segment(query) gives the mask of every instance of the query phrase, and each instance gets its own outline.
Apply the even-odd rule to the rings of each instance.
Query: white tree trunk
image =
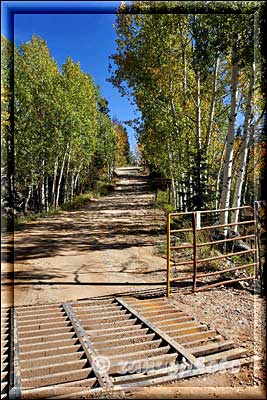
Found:
[[[179,127],[177,123],[177,121],[178,119],[176,110],[174,101],[173,88],[173,83],[171,78],[169,87],[170,95],[170,101],[171,111],[173,119],[173,123],[177,136],[179,135]]]
[[[196,139],[197,157],[196,161],[197,169],[197,173],[195,178],[197,181],[197,193],[199,201],[200,203],[202,195],[201,190],[202,174],[201,170],[202,164],[201,150],[202,146],[201,129],[201,95],[200,88],[201,90],[200,83],[200,73],[198,70],[196,75],[197,81],[197,91],[196,112]],[[198,205],[201,206],[201,204]]]
[[[240,149],[235,187],[234,192],[232,206],[235,207],[240,207],[241,203],[241,197],[242,189],[244,181],[244,177],[246,168],[248,153],[250,138],[250,131],[249,127],[252,115],[251,111],[252,107],[252,100],[253,90],[255,75],[254,65],[253,65],[250,78],[249,84],[249,88],[247,97],[244,124],[244,128],[242,141]],[[234,223],[238,222],[239,210],[235,210],[232,215],[232,222]],[[235,233],[237,232],[238,226],[234,226]]]
[[[208,151],[209,146],[213,127],[214,117],[215,107],[215,103],[217,88],[218,79],[219,57],[217,57],[215,64],[213,80],[212,95],[212,97],[210,107],[209,121],[208,124],[206,140],[205,146],[207,151]]]
[[[175,180],[173,172],[173,155],[169,141],[169,138],[167,138],[167,149],[169,166],[171,181],[171,188],[173,195],[173,204],[176,209],[178,200],[177,195],[177,189]]]
[[[175,196],[176,200],[175,205],[175,210],[180,210],[182,205],[182,200],[181,195],[180,184],[176,181],[178,180],[174,180],[175,192]]]
[[[27,196],[25,200],[24,208],[24,212],[27,213],[28,209],[28,205],[32,194],[32,183],[28,188],[28,192]]]
[[[231,70],[231,103],[229,119],[228,130],[226,141],[226,151],[224,163],[223,181],[223,185],[221,197],[220,206],[222,209],[230,207],[230,196],[232,180],[232,176],[233,156],[234,149],[235,131],[234,132],[236,117],[237,99],[238,89],[237,91],[238,77],[238,67],[237,62],[233,62]],[[228,211],[220,213],[220,224],[228,224]],[[227,236],[227,229],[224,229],[224,235]],[[232,61],[235,55],[232,51]]]
[[[197,75],[197,93],[196,112],[196,119],[197,123],[196,128],[196,132],[197,148],[200,152],[202,143],[201,142],[201,102],[200,83],[200,73],[198,70]]]
[[[112,159],[108,159],[107,162],[107,169],[108,183],[111,183],[113,174],[112,173]]]
[[[114,175],[115,169],[115,157],[113,157],[112,162],[112,168],[111,166],[112,170],[112,177]]]
[[[226,143],[226,139],[224,142],[223,148],[221,154],[219,165],[219,167],[216,179],[215,190],[215,209],[218,209],[219,205],[219,187],[221,174],[223,163],[224,158],[224,154]]]
[[[54,175],[52,187],[51,198],[51,206],[54,207],[55,207],[56,197],[56,193],[55,195],[56,189],[56,183],[58,167],[58,156],[55,161],[54,168]]]
[[[46,209],[45,194],[45,175],[44,168],[45,162],[46,161],[42,160],[42,164],[41,181],[41,211],[45,210]]]
[[[45,180],[45,207],[46,211],[49,211],[49,201],[48,197],[49,193],[49,189],[48,184],[49,184],[48,179],[48,175],[46,175]]]
[[[69,171],[71,156],[71,151],[70,149],[68,156],[67,166],[66,175],[65,185],[64,192],[64,202],[68,201],[69,199],[69,186],[68,181]]]
[[[77,173],[74,180],[74,189],[77,190],[78,184],[79,174],[80,174],[78,171]]]
[[[58,208],[59,198],[61,185],[65,163],[67,152],[68,152],[69,144],[68,144],[66,148],[62,162],[60,173],[57,189],[57,191],[55,207]]]
[[[173,196],[173,205],[176,209],[177,201],[177,193],[176,188],[175,181],[172,177],[171,179],[171,189]]]
[[[186,207],[187,197],[187,185],[185,185],[185,175],[186,174],[182,173],[181,178],[182,179],[181,183],[182,199],[182,209],[184,212],[187,211],[187,205]]]
[[[182,50],[183,68],[183,107],[185,111],[187,96],[187,64],[186,51],[186,47],[185,38],[182,44]]]
[[[72,172],[71,177],[71,187],[70,198],[71,202],[73,201],[74,189],[74,172]]]
[[[175,209],[179,211],[180,209],[181,211],[182,205],[182,200],[181,191],[181,187],[180,183],[175,180],[176,194],[177,201],[176,202]]]
[[[213,82],[212,91],[212,95],[210,107],[209,119],[208,124],[205,145],[206,166],[204,172],[204,177],[203,179],[205,183],[205,194],[208,195],[208,189],[209,173],[208,158],[210,142],[212,134],[214,121],[215,106],[216,100],[217,86],[218,80],[219,58],[219,56],[218,56],[215,63],[214,69]]]
[[[82,162],[79,167],[76,175],[74,181],[74,187],[76,191],[77,189],[78,181],[81,169],[82,169]]]
[[[189,181],[189,196],[191,197],[193,194],[193,179],[191,175],[190,174]]]

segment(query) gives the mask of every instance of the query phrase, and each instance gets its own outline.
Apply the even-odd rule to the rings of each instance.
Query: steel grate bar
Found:
[[[95,374],[101,387],[110,388],[114,386],[108,373],[104,370],[100,371],[97,366],[97,359],[98,355],[90,339],[85,330],[79,321],[70,303],[63,303],[62,306],[65,312],[69,318],[75,331],[78,338],[89,362],[91,367]]]
[[[178,343],[166,333],[145,318],[125,301],[120,298],[115,298],[116,301],[121,305],[126,308],[129,312],[135,316],[141,321],[149,328],[158,335],[170,345],[177,353],[181,355],[190,363],[193,368],[198,368],[199,366],[199,362],[196,357],[195,357],[186,349],[181,345]]]
[[[253,359],[243,347],[236,348],[234,342],[225,339],[214,330],[190,332],[185,328],[183,319],[194,318],[182,312],[174,303],[159,299],[140,300],[135,298],[114,296],[109,302],[78,302],[74,305],[70,302],[59,303],[56,308],[49,307],[50,313],[45,320],[39,320],[32,314],[33,308],[11,310],[5,325],[9,330],[8,334],[4,331],[6,339],[13,350],[8,352],[13,362],[9,364],[10,384],[6,386],[10,391],[9,399],[44,398],[67,399],[73,394],[77,398],[88,398],[103,394],[106,398],[120,390],[162,384],[172,381],[233,368],[251,363]],[[136,321],[131,330],[124,320],[117,320],[118,310],[131,321]],[[87,307],[95,310],[90,316],[84,314],[80,317],[78,309],[83,308],[85,313]],[[168,316],[166,322],[159,320],[162,310],[166,310]],[[169,325],[164,325],[168,321],[178,325],[168,333]],[[106,328],[107,324],[114,323],[114,329]],[[99,315],[98,311],[103,309],[106,304],[107,310]],[[110,306],[115,310],[115,315],[110,315]],[[40,331],[38,338],[31,334],[36,331]],[[121,332],[117,332],[117,321],[121,326]],[[85,327],[93,320],[92,329]],[[40,314],[44,312],[47,308],[41,307]],[[61,334],[56,330],[62,328]],[[33,315],[29,321],[29,314]],[[66,326],[68,331],[64,334]],[[12,372],[10,366],[14,366]]]
[[[21,399],[21,375],[20,362],[19,349],[18,330],[18,326],[17,315],[16,311],[13,307],[10,311],[11,315],[10,316],[10,324],[11,328],[10,333],[11,337],[10,338],[10,366],[9,364],[10,369],[9,374],[10,372],[9,379],[9,399],[13,400],[14,399]]]

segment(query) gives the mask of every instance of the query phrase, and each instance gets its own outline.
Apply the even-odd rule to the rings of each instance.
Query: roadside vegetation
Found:
[[[57,216],[63,211],[67,211],[76,210],[82,209],[88,205],[92,200],[97,199],[108,194],[109,192],[113,190],[115,186],[115,181],[114,184],[101,181],[98,181],[94,190],[86,191],[82,194],[76,195],[74,196],[73,200],[65,202],[57,208],[53,208],[47,211],[37,212],[30,212],[30,211],[26,214],[22,214],[16,217],[14,223],[14,229],[17,230],[21,229],[29,222],[38,220],[40,218],[47,218]]]
[[[238,208],[230,212],[222,212],[209,225],[223,225],[240,221],[242,216],[238,207],[245,205],[254,206],[254,201],[262,199],[263,191],[264,162],[266,155],[266,141],[263,133],[264,115],[264,84],[261,69],[263,61],[260,49],[262,12],[260,2],[172,2],[136,1],[129,4],[121,3],[115,26],[117,37],[117,52],[111,56],[113,63],[110,80],[123,96],[132,97],[141,116],[134,121],[138,136],[138,147],[142,162],[149,170],[157,191],[154,206],[167,212]],[[200,249],[205,258],[218,256],[225,251],[219,246],[213,247]],[[214,260],[207,268],[219,268],[223,261]],[[224,238],[230,237],[230,229],[221,229]],[[232,229],[237,234],[242,232],[242,228],[236,224]],[[188,236],[175,240],[192,243]],[[162,244],[158,250],[166,254],[166,245]],[[242,262],[238,256],[227,264]],[[211,234],[207,241],[219,239]],[[251,262],[250,258],[245,255],[241,260]],[[182,259],[182,252],[178,252],[177,257]],[[184,259],[190,257],[185,250]],[[240,243],[241,248],[247,243]]]
[[[230,5],[226,2],[198,2],[197,10],[206,7],[203,3],[208,3],[208,11],[198,14],[195,8],[195,2],[173,2],[135,1],[128,5],[122,2],[117,18],[115,27],[117,34],[117,52],[110,57],[114,63],[110,80],[123,96],[131,96],[141,114],[140,118],[135,120],[135,126],[138,133],[139,151],[145,164],[153,173],[170,182],[171,198],[170,202],[175,210],[186,211],[220,208],[238,207],[244,204],[253,204],[254,198],[260,198],[261,183],[266,146],[262,132],[264,118],[263,107],[263,85],[261,73],[259,2],[242,2]],[[222,213],[220,224],[238,220],[238,211],[232,214]],[[166,202],[162,193],[156,203],[161,203],[166,210]],[[229,13],[221,13],[224,7],[229,8]]]
[[[168,212],[172,212],[175,211],[175,207],[174,207],[172,202],[170,198],[169,199],[169,194],[167,191],[159,190],[158,189],[154,202],[154,207],[160,209],[161,209],[168,213]]]
[[[21,44],[17,49],[2,36],[2,93],[1,97],[2,109],[1,118],[3,134],[1,139],[2,151],[2,213],[4,222],[7,215],[11,231],[13,227],[12,209],[14,209],[16,227],[23,221],[33,220],[39,216],[55,215],[59,209],[75,207],[83,198],[105,194],[114,182],[114,170],[116,166],[128,165],[132,159],[126,130],[119,120],[111,119],[107,100],[101,96],[100,89],[89,74],[82,71],[79,64],[68,58],[60,70],[43,38],[33,36],[29,42]]]

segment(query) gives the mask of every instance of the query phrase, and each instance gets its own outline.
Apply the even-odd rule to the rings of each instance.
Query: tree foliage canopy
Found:
[[[152,170],[171,180],[174,207],[181,210],[217,207],[222,203],[223,194],[228,191],[227,198],[232,198],[236,186],[241,184],[252,202],[254,186],[248,183],[246,175],[240,182],[234,178],[229,181],[230,165],[232,169],[232,149],[234,149],[234,161],[233,170],[237,173],[238,169],[252,162],[252,154],[245,158],[235,150],[231,137],[235,140],[239,132],[242,140],[246,143],[247,131],[251,139],[247,144],[252,150],[252,143],[259,140],[261,126],[260,121],[262,95],[253,83],[252,95],[248,91],[251,73],[259,84],[259,75],[260,63],[256,37],[258,27],[253,12],[259,8],[258,2],[232,2],[232,12],[228,14],[219,13],[218,3],[226,2],[201,2],[204,8],[197,13],[193,11],[194,2],[132,2],[128,7],[123,3],[118,12],[115,28],[117,33],[117,52],[111,56],[115,66],[111,71],[110,81],[117,87],[123,96],[132,96],[137,107],[142,114],[137,126],[139,147]],[[237,87],[236,93],[231,90],[233,82]],[[224,183],[227,179],[231,184],[226,187]],[[247,115],[252,110],[253,119]],[[255,59],[257,64],[254,70]]]
[[[113,175],[115,164],[126,163],[126,159],[121,160],[120,157],[125,156],[125,147],[128,143],[127,134],[124,130],[123,145],[117,131],[122,128],[120,123],[113,123],[109,116],[108,101],[100,95],[100,88],[96,86],[90,74],[82,72],[80,65],[68,57],[60,72],[56,62],[52,57],[45,41],[41,37],[32,36],[31,40],[13,49],[12,45],[2,36],[2,112],[1,117],[3,129],[2,146],[4,176],[9,179],[11,168],[7,169],[7,160],[11,158],[10,148],[12,147],[14,160],[13,177],[14,185],[12,189],[14,193],[15,208],[21,211],[30,209],[36,211],[47,210],[73,198],[86,188],[93,187],[99,178],[111,182]],[[11,129],[11,120],[14,115],[13,129]],[[2,200],[7,204],[7,193]],[[14,75],[14,88],[12,77]]]

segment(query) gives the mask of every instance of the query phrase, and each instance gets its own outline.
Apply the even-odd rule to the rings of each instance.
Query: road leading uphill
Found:
[[[90,201],[80,209],[71,211],[63,211],[58,216],[41,219],[27,224],[25,228],[15,234],[15,274],[8,265],[4,265],[3,272],[4,293],[2,297],[7,299],[7,291],[12,289],[14,276],[14,300],[17,305],[35,304],[71,300],[109,294],[113,294],[137,290],[161,287],[165,277],[166,264],[164,259],[154,255],[154,246],[164,238],[165,228],[165,218],[163,213],[153,207],[154,194],[149,187],[147,176],[137,168],[120,168],[116,170],[118,181],[115,191],[104,197]]]

